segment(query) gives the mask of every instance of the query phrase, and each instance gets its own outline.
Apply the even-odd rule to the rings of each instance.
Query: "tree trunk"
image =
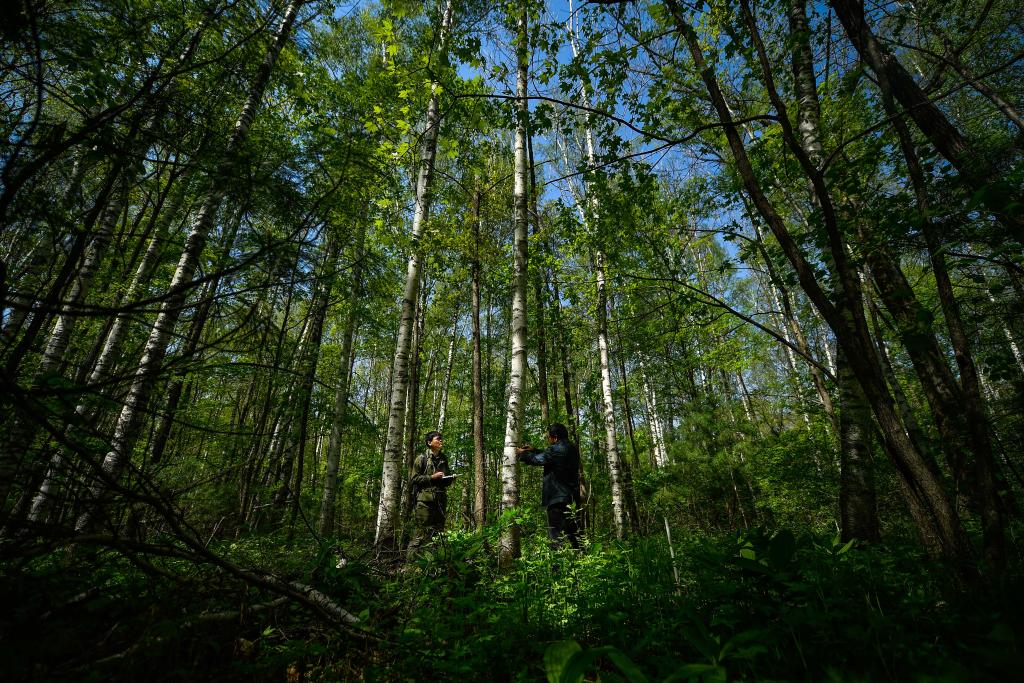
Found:
[[[177,412],[183,389],[189,361],[199,362],[200,358],[196,357],[200,352],[200,342],[220,286],[223,269],[227,266],[242,219],[241,210],[230,221],[230,225],[219,255],[214,264],[214,275],[206,284],[200,297],[187,335],[185,344],[178,358],[181,362],[166,391],[166,398],[162,414],[154,434],[150,451],[150,462],[155,465],[161,461]]]
[[[456,305],[456,311],[453,316],[452,333],[450,340],[444,377],[441,394],[439,412],[437,426],[437,431],[443,433],[446,419],[449,390],[455,355],[456,343],[458,339],[458,324],[459,320],[458,307]]]
[[[1004,527],[996,477],[996,466],[990,434],[990,426],[977,368],[946,264],[939,232],[930,215],[925,174],[917,155],[910,132],[905,123],[896,113],[890,94],[883,92],[883,99],[887,112],[893,120],[910,176],[939,298],[959,372],[961,393],[959,403],[963,410],[970,447],[975,457],[973,475],[975,491],[981,510],[985,558],[993,568],[1000,569],[1005,561],[1005,546]],[[920,309],[915,314],[918,320],[923,320]],[[943,369],[945,369],[944,356],[939,356]],[[956,382],[951,374],[945,380]]]
[[[438,135],[441,119],[438,91],[434,90],[428,103],[420,156],[416,188],[416,197],[411,236],[411,253],[408,260],[393,370],[393,379],[389,404],[387,433],[383,459],[382,482],[375,529],[375,544],[379,550],[393,550],[403,481],[403,442],[402,437],[409,368],[409,352],[421,273],[421,243],[429,213],[432,196],[431,192]],[[439,31],[439,51],[444,54],[454,9],[454,0],[447,0]]]
[[[411,518],[415,501],[409,483],[414,473],[414,464],[418,453],[425,449],[425,444],[420,441],[418,412],[420,404],[419,400],[420,376],[422,364],[421,351],[424,332],[428,292],[427,282],[425,277],[420,289],[420,297],[417,305],[415,328],[411,342],[408,389],[404,432],[406,445],[404,463],[405,476],[402,483],[405,494],[402,499],[404,503],[403,514],[405,519]]]
[[[519,498],[516,447],[521,443],[523,412],[523,397],[527,368],[528,190],[527,186],[529,169],[527,156],[528,116],[527,88],[529,47],[528,42],[528,15],[525,4],[519,11],[516,45],[517,69],[517,97],[514,160],[514,244],[513,248],[514,262],[511,321],[511,361],[501,475],[502,490],[501,509],[503,513],[518,505]],[[499,543],[499,565],[507,569],[520,554],[520,530],[516,524],[509,524],[502,531]]]
[[[649,428],[651,434],[653,446],[653,465],[660,470],[668,465],[668,459],[663,428],[661,422],[656,392],[649,382],[645,370],[642,359],[640,365],[641,380],[645,402]]]
[[[621,384],[620,388],[623,407],[623,414],[624,424],[630,444],[631,452],[631,465],[633,469],[638,471],[641,466],[638,448],[636,444],[634,419],[630,401],[624,357],[625,353],[622,341],[621,329],[617,329],[617,336],[620,352],[616,353]]]
[[[608,466],[611,489],[613,520],[617,538],[624,538],[627,529],[626,496],[622,463],[615,431],[614,404],[612,394],[607,327],[607,303],[605,257],[602,251],[598,251],[596,258],[596,272],[597,300],[596,311],[602,394],[602,413],[605,436],[605,450]]]
[[[278,57],[289,36],[297,13],[304,0],[290,0],[254,80],[227,144],[223,161],[217,169],[187,239],[171,283],[144,350],[112,436],[110,447],[101,466],[105,478],[116,482],[131,456],[156,377],[162,364],[173,329],[186,298],[209,231],[219,207],[239,149],[246,138]],[[79,516],[76,528],[83,531],[92,525],[94,509],[88,509]],[[99,481],[92,486],[89,498],[97,503],[107,485],[107,481]]]
[[[1000,197],[998,192],[982,192],[1000,179],[1000,174],[989,164],[987,155],[979,153],[930,99],[897,59],[874,35],[867,23],[862,0],[829,0],[852,43],[862,58],[877,75],[879,87],[884,91],[888,90],[937,150],[950,162],[973,192],[981,192],[986,206],[1013,234],[1018,243],[1024,244],[1024,223],[1010,204],[1021,201],[1014,197]]]
[[[354,356],[353,346],[356,323],[359,312],[359,301],[362,289],[361,277],[365,250],[366,220],[362,219],[359,223],[353,249],[353,258],[346,320],[342,338],[341,358],[339,365],[339,381],[334,400],[329,441],[325,459],[324,490],[318,526],[322,537],[329,537],[335,533],[335,506],[338,476],[340,469],[341,440],[346,419],[350,388],[350,367]]]
[[[941,540],[943,554],[961,567],[966,567],[971,556],[970,543],[940,479],[929,470],[924,459],[909,440],[895,411],[875,356],[865,321],[856,276],[850,267],[821,176],[809,164],[798,143],[793,146],[784,107],[775,96],[772,103],[779,112],[779,120],[788,144],[814,184],[816,193],[822,204],[824,222],[833,256],[842,279],[843,300],[839,308],[827,298],[811,266],[773,205],[761,188],[713,71],[706,63],[695,32],[686,22],[676,0],[665,1],[687,45],[721,122],[737,169],[745,187],[758,211],[775,236],[795,271],[802,287],[834,332],[856,375],[879,423],[887,451],[894,465],[927,514],[916,521]],[[774,84],[768,82],[768,92],[774,96]]]
[[[557,333],[558,350],[562,368],[562,381],[563,399],[571,438],[574,442],[579,443],[579,417],[574,407],[571,393],[572,381],[565,328],[561,321],[561,307],[559,287],[556,279],[552,281],[553,291],[555,326]]]
[[[845,542],[855,538],[870,542],[879,540],[880,536],[871,453],[871,421],[870,410],[849,365],[841,353],[839,359],[839,382],[842,411],[840,415],[840,497],[841,539]]]
[[[547,266],[539,265],[534,282],[534,291],[536,306],[536,323],[538,350],[537,354],[538,386],[540,397],[541,418],[542,424],[546,426],[550,424],[547,365],[545,304],[544,297],[545,291],[542,286],[543,278],[541,272]],[[537,204],[538,200],[538,195],[531,133],[527,138],[528,146],[531,192],[531,199],[530,204],[534,228],[533,233],[535,237],[540,234],[540,215]]]
[[[481,201],[481,193],[478,188],[474,193],[473,206],[473,256],[471,269],[472,285],[472,384],[473,404],[472,413],[474,456],[474,519],[477,531],[482,529],[486,520],[486,476],[483,434],[483,417],[484,413],[482,380],[480,306],[481,267],[479,254],[481,219],[480,205]]]

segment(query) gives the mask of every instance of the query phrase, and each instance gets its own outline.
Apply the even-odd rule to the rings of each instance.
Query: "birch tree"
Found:
[[[527,96],[529,47],[528,7],[524,0],[519,9],[515,42],[516,66],[516,103],[515,110],[513,211],[514,215],[513,260],[514,273],[512,287],[510,352],[511,358],[501,472],[501,508],[502,514],[519,504],[516,448],[520,445],[522,435],[523,403],[527,366],[527,270],[529,221],[528,212],[528,119],[529,113]],[[499,563],[506,568],[520,555],[520,530],[515,523],[503,527],[499,545]]]
[[[416,176],[415,201],[411,233],[411,242],[396,345],[381,482],[381,491],[375,526],[375,543],[378,549],[393,547],[400,509],[400,499],[405,469],[403,467],[403,432],[409,375],[410,349],[422,270],[422,240],[429,214],[438,135],[441,123],[440,96],[438,87],[434,83],[427,107]],[[454,0],[446,0],[438,30],[438,53],[444,55],[454,12]]]
[[[166,295],[153,326],[122,409],[116,423],[108,451],[102,462],[101,468],[105,478],[116,481],[131,456],[145,410],[177,319],[184,304],[209,232],[224,197],[224,182],[235,162],[235,158],[246,139],[255,114],[260,105],[278,57],[289,37],[303,0],[292,0],[286,7],[262,62],[254,78],[226,146],[223,161],[210,179],[205,197],[197,213]],[[82,513],[75,527],[81,530],[89,528],[93,522],[95,510],[90,509]],[[107,481],[99,481],[92,488],[90,497],[96,502],[107,485]]]

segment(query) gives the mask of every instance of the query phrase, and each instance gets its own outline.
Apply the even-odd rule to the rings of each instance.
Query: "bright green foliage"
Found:
[[[1019,510],[1024,482],[1024,272],[1019,241],[1008,227],[1022,194],[1021,70],[1019,2],[919,2],[868,6],[868,23],[995,173],[996,181],[972,190],[912,120],[907,132],[924,176],[917,187],[875,74],[860,61],[829,4],[807,3],[828,195],[836,206],[839,237],[862,285],[871,353],[879,355],[900,421],[965,528],[967,558],[956,566],[928,556],[908,507],[909,491],[869,418],[864,426],[881,542],[842,541],[845,458],[840,429],[850,410],[837,385],[837,335],[808,296],[808,276],[835,302],[841,289],[823,210],[784,132],[739,2],[677,3],[721,86],[757,181],[809,263],[802,279],[756,205],[668,2],[573,3],[578,55],[569,48],[564,7],[530,1],[530,110],[536,193],[531,199],[525,440],[542,444],[540,368],[547,374],[548,420],[569,424],[582,452],[585,554],[548,551],[538,468],[520,471],[521,506],[498,515],[498,462],[507,400],[512,254],[513,17],[521,6],[457,0],[448,56],[437,51],[442,2],[304,3],[238,150],[225,149],[287,3],[245,0],[208,2],[16,2],[0,51],[0,566],[0,671],[13,680],[314,680],[731,681],[1016,680],[1023,631]],[[431,209],[422,246],[424,281],[410,460],[445,408],[445,447],[456,472],[443,542],[406,563],[371,546],[425,109],[435,91],[442,110]],[[958,482],[916,352],[933,348],[958,387],[963,376],[936,273],[945,268],[979,377],[1005,537],[1006,569],[978,563],[982,521],[973,451]],[[213,189],[223,195],[143,415],[140,437],[119,476],[101,470],[129,387],[200,207]],[[635,537],[615,543],[602,413],[595,260],[605,257],[614,426],[636,504]],[[750,1],[778,95],[798,128],[788,1]],[[474,260],[479,262],[486,527],[474,532],[470,292]],[[328,447],[336,427],[341,449],[333,536],[317,533]],[[524,531],[524,557],[507,573],[497,571],[495,547],[504,524]],[[87,256],[103,224],[111,235],[86,292],[73,298]],[[58,315],[74,324],[61,358],[39,373]],[[883,298],[872,258],[889,256],[907,282]],[[313,589],[360,620],[342,627],[297,584]],[[105,375],[89,381],[110,331],[124,323]],[[94,529],[75,529],[80,513],[97,501],[103,510]],[[897,324],[898,305],[915,303],[909,332]],[[337,388],[351,378],[343,419],[336,411]],[[32,512],[48,484],[53,504]],[[940,248],[929,254],[927,228],[934,228]],[[353,357],[342,358],[351,321]]]

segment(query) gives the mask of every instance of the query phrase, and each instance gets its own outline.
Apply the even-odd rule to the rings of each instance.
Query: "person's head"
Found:
[[[428,447],[435,451],[440,450],[443,444],[442,440],[441,433],[437,431],[430,431],[425,436],[425,442]]]
[[[552,423],[547,429],[547,436],[550,441],[568,441],[568,432],[566,426],[560,423]]]

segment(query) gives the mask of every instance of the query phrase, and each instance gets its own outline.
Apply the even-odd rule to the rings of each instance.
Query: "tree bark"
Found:
[[[654,389],[648,380],[643,362],[641,359],[640,366],[641,379],[647,414],[653,445],[652,451],[653,459],[653,465],[660,470],[668,465],[668,460],[663,428],[661,422],[657,397]]]
[[[403,466],[403,432],[410,357],[409,353],[421,275],[422,247],[421,243],[429,213],[432,196],[431,192],[438,135],[441,119],[438,91],[434,89],[428,104],[421,149],[416,187],[416,197],[411,236],[411,251],[408,262],[396,348],[388,416],[388,425],[383,459],[382,482],[375,529],[375,544],[379,550],[394,550],[404,471]],[[445,52],[454,10],[454,0],[448,0],[445,5],[439,32],[439,52]]]
[[[529,110],[527,99],[528,59],[529,54],[528,15],[525,4],[518,10],[516,43],[517,85],[516,121],[514,151],[514,243],[513,247],[514,265],[511,311],[511,361],[501,474],[502,491],[501,508],[502,514],[518,505],[519,497],[516,449],[522,439],[523,397],[527,368],[527,298],[528,250],[528,160],[527,147]],[[507,569],[520,554],[520,530],[516,524],[508,524],[502,531],[499,543],[499,565]]]
[[[544,290],[542,286],[543,278],[539,271],[547,267],[542,263],[538,268],[534,281],[534,292],[536,305],[537,355],[538,386],[540,397],[541,419],[544,426],[550,425],[547,367],[547,353]],[[531,192],[530,205],[533,218],[533,233],[535,237],[539,235],[541,230],[540,221],[540,214],[538,210],[538,194],[531,132],[527,139],[528,145]]]
[[[473,199],[473,257],[471,266],[472,290],[472,398],[473,402],[472,415],[474,454],[474,519],[477,531],[482,530],[486,520],[486,475],[483,430],[483,418],[484,414],[482,376],[480,308],[481,266],[479,253],[481,225],[481,191],[476,189]]]
[[[926,177],[915,150],[910,132],[902,119],[896,116],[893,122],[907,166],[920,216],[922,230],[929,255],[937,290],[959,373],[960,404],[963,408],[969,447],[974,455],[974,487],[981,511],[985,559],[998,571],[1005,562],[1005,534],[996,476],[996,465],[990,433],[991,427],[986,409],[978,371],[949,274],[938,229],[932,218],[927,196]],[[889,114],[895,114],[895,107],[889,94],[883,92],[883,101]],[[939,356],[943,370],[945,366],[944,356]],[[955,382],[951,374],[944,380]],[[923,319],[919,310],[916,314],[919,321]]]
[[[455,350],[458,337],[458,325],[459,319],[458,306],[456,306],[456,310],[453,316],[452,333],[449,345],[440,401],[440,405],[437,426],[437,431],[443,433],[447,414],[447,407],[449,396],[449,390],[455,356]]]
[[[366,220],[360,219],[353,247],[353,256],[345,325],[343,332],[338,384],[335,394],[327,452],[324,477],[323,496],[318,526],[321,536],[326,538],[335,534],[335,503],[337,495],[337,485],[341,459],[341,443],[347,412],[350,390],[350,368],[354,355],[353,351],[356,322],[359,316],[359,301],[362,289],[361,277],[365,252]]]
[[[839,384],[843,409],[840,415],[840,497],[841,539],[845,542],[855,538],[870,542],[879,540],[880,536],[871,452],[871,419],[870,410],[853,375],[852,370],[841,353],[839,359]],[[846,394],[854,391],[854,395]]]

